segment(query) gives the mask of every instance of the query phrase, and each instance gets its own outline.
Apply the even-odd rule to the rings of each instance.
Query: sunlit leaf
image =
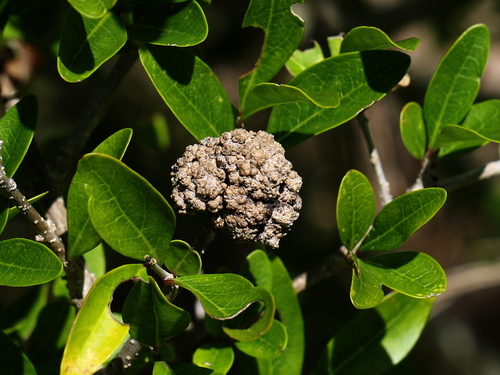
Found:
[[[416,38],[411,38],[396,42],[392,41],[390,37],[381,30],[375,27],[361,26],[353,29],[345,35],[342,44],[340,53],[344,53],[356,51],[375,50],[381,50],[395,47],[403,50],[412,51],[416,49],[420,42],[420,40]]]
[[[189,313],[171,303],[160,290],[155,280],[151,276],[148,283],[138,280],[130,292],[124,304],[122,315],[124,323],[130,324],[130,335],[141,343],[145,345],[156,347],[185,330],[189,324],[191,320]]]
[[[239,350],[250,356],[262,359],[273,359],[277,358],[282,354],[286,347],[288,338],[286,328],[281,322],[274,320],[273,324],[269,330],[262,336],[250,342],[236,342],[235,345]]]
[[[212,369],[203,368],[189,363],[175,362],[159,362],[155,362],[153,370],[153,375],[209,375],[214,373]]]
[[[179,240],[174,240],[170,242],[170,247],[166,255],[165,262],[166,267],[175,275],[178,276],[195,275],[199,273],[201,269],[201,259],[199,254],[186,242]]]
[[[220,82],[209,67],[197,57],[181,48],[173,47],[163,47],[146,45],[140,48],[140,59],[148,75],[161,96],[179,120],[194,137],[199,140],[209,136],[218,137],[224,132],[231,131],[234,127],[235,118],[232,106],[226,93]]]
[[[410,64],[410,59],[408,55],[397,51],[365,51],[342,54],[326,59],[314,65],[291,80],[289,84],[299,88],[306,92],[311,91],[333,90],[339,93],[341,98],[340,105],[335,108],[322,108],[310,103],[295,103],[281,105],[273,109],[267,131],[274,134],[277,141],[289,148],[311,137],[340,125],[355,117],[362,110],[370,106],[376,101],[382,99],[392,88],[396,86],[406,73]]]
[[[107,10],[111,9],[115,4],[117,0],[67,0],[73,7],[77,11],[84,16],[91,18],[98,18],[102,17],[106,14]]]
[[[449,124],[459,124],[470,109],[479,91],[480,82],[488,57],[490,40],[488,28],[484,25],[480,24],[471,27],[462,34],[442,59],[428,87],[425,97],[423,108],[423,113],[427,128],[429,148],[436,149],[439,135],[443,126]]]
[[[400,114],[400,129],[402,141],[410,154],[417,160],[423,160],[426,152],[427,138],[426,129],[422,113],[422,109],[418,103],[414,102],[410,102],[405,105]]]
[[[209,343],[203,345],[196,349],[193,355],[193,363],[198,366],[210,369],[219,374],[226,374],[232,367],[234,360],[234,352],[230,345],[214,344]]]
[[[128,336],[129,326],[120,323],[113,318],[109,306],[114,290],[124,281],[136,276],[146,279],[147,275],[145,267],[141,264],[129,264],[114,269],[97,280],[88,294],[76,317],[66,345],[61,366],[61,375],[78,375],[87,373],[91,374],[98,370],[121,345]]]
[[[85,192],[84,183],[79,173],[77,171],[72,180],[68,193],[67,201],[68,231],[68,246],[67,255],[69,259],[73,259],[84,254],[93,249],[101,243],[101,238],[92,225],[88,213],[88,200],[89,198]],[[109,137],[94,149],[92,153],[100,153],[109,155],[118,159],[122,158],[129,144],[132,134],[132,129],[122,129]]]
[[[303,51],[297,49],[291,56],[286,64],[286,68],[287,68],[291,75],[295,76],[299,74],[306,69],[318,62],[324,59],[324,56],[320,45],[315,41],[313,41],[314,47],[307,49]]]
[[[79,161],[78,172],[85,185],[85,191],[89,197],[88,208],[89,214],[92,224],[101,237],[116,251],[133,259],[142,260],[148,255],[163,263],[170,244],[170,240],[175,226],[175,216],[172,209],[163,196],[156,190],[141,176],[129,168],[119,160],[103,154],[88,154]]]
[[[203,11],[200,6],[196,1],[186,1],[179,3],[168,2],[139,4],[134,7],[134,20],[128,31],[129,38],[133,40],[159,45],[186,47],[195,45],[201,43],[206,37],[208,33],[208,26]]]
[[[303,3],[303,0],[279,0],[267,1],[251,0],[243,22],[243,27],[256,27],[262,29],[265,35],[264,42],[259,60],[255,69],[240,78],[239,87],[240,103],[245,103],[247,94],[255,85],[270,80],[282,67],[296,49],[302,38],[304,25],[303,21],[291,12],[291,6],[296,3]],[[244,112],[245,108],[241,106],[240,110]]]
[[[0,285],[13,286],[28,286],[46,283],[58,277],[62,271],[63,267],[61,260],[48,248],[44,245],[38,242],[20,238],[8,239],[0,242]]]
[[[401,196],[388,203],[376,217],[374,221],[373,226],[361,245],[360,250],[366,250],[385,251],[394,249],[404,243],[409,236],[426,223],[438,212],[443,205],[446,199],[446,190],[439,188],[426,188],[401,195]]]
[[[403,359],[411,350],[420,336],[425,326],[434,302],[434,298],[428,299],[416,299],[394,292],[375,308],[365,311],[343,327],[327,345],[325,350],[313,372],[313,375],[329,374],[342,375],[363,374],[378,375],[384,373]]]
[[[337,107],[341,101],[338,93],[332,90],[306,92],[296,87],[288,85],[280,85],[272,83],[262,83],[253,87],[249,92],[246,99],[245,111],[242,116],[242,120],[257,112],[273,106],[290,103],[298,103],[303,102],[312,103],[323,108],[330,108]]]
[[[339,190],[336,213],[339,232],[342,243],[350,250],[364,237],[373,221],[375,214],[376,205],[374,192],[370,182],[363,174],[355,170],[351,170],[346,174],[341,183]]]
[[[57,62],[58,71],[62,78],[70,83],[79,82],[87,78],[105,62],[113,56],[125,45],[127,38],[127,34],[125,28],[121,23],[117,15],[108,11],[105,15],[98,19],[85,17],[81,15],[73,9],[69,8],[63,26]]]

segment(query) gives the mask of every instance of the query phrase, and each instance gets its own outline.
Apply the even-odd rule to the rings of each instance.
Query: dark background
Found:
[[[399,135],[399,111],[409,100],[422,103],[426,87],[441,57],[460,34],[475,23],[485,23],[490,29],[492,41],[490,55],[478,101],[500,97],[500,4],[493,0],[306,0],[306,4],[293,9],[307,21],[302,48],[310,48],[314,39],[326,50],[326,37],[344,33],[357,26],[377,26],[395,40],[418,36],[422,42],[415,52],[411,52],[410,86],[393,92],[366,112],[394,197],[402,194],[415,180],[421,165],[405,151]],[[356,122],[351,122],[304,142],[287,153],[304,182],[302,194],[304,203],[301,216],[288,236],[282,240],[279,253],[293,278],[340,247],[336,225],[335,212],[336,197],[341,179],[349,169],[358,169],[375,182],[366,147]],[[438,301],[439,313],[435,313],[415,349],[391,374],[500,374],[500,303],[500,280],[496,282],[497,275],[492,274],[493,285],[466,293],[457,287],[458,297],[445,306]],[[26,30],[25,39],[33,50],[38,64],[33,75],[19,94],[35,93],[38,98],[40,109],[36,142],[46,160],[50,161],[86,105],[113,67],[116,59],[112,59],[87,80],[78,84],[65,83],[57,74],[55,59],[56,43],[66,3],[62,1],[25,1],[28,5],[15,22]],[[123,82],[103,122],[85,149],[89,151],[105,138],[121,128],[132,127],[135,135],[123,161],[145,177],[169,200],[170,190],[170,167],[194,139],[175,119],[153,87],[138,62]],[[402,249],[422,251],[432,255],[450,273],[458,266],[484,261],[492,265],[500,259],[500,183],[495,178],[450,193],[447,204],[433,220],[409,239]],[[249,1],[214,0],[206,12],[210,30],[207,40],[198,47],[199,54],[212,68],[227,90],[233,103],[237,105],[237,78],[252,69],[258,57],[263,37],[261,30],[240,28]],[[300,295],[307,332],[306,371],[312,367],[326,343],[338,329],[359,312],[349,302],[350,271],[346,271],[313,287]],[[233,244],[225,238],[217,238],[204,255],[204,270],[212,273],[221,265],[237,271],[251,248]],[[464,157],[444,163],[437,168],[436,175],[443,177],[466,171],[498,158],[498,145],[489,145]],[[180,217],[175,237],[193,243],[202,227],[201,219]],[[168,120],[169,144],[158,145],[150,123],[153,114],[161,114]],[[8,226],[2,237],[24,236],[31,238],[33,234],[21,217]],[[31,193],[41,193],[25,167],[20,172],[20,187]],[[251,117],[245,124],[248,129],[264,129],[269,113],[262,113]],[[125,260],[109,252],[108,257],[109,267],[114,267]],[[274,81],[284,84],[291,77],[283,70]],[[1,293],[4,305],[16,300],[2,288]]]

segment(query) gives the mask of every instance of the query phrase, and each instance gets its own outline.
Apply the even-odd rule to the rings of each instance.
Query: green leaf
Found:
[[[416,299],[399,294],[393,293],[374,309],[365,311],[342,328],[333,339],[328,342],[326,348],[313,372],[313,375],[331,374],[340,375],[367,374],[378,375],[383,373],[401,361],[412,349],[424,328],[433,305],[435,299]]]
[[[441,148],[439,154],[440,158],[465,150],[470,150],[484,145],[491,141],[492,142],[500,143],[500,133],[499,129],[500,119],[500,100],[490,100],[475,104],[474,103],[461,126],[453,125],[445,125],[442,130],[438,138],[437,143]]]
[[[338,93],[332,90],[304,92],[303,90],[289,85],[282,85],[271,83],[262,83],[253,87],[249,92],[246,99],[245,110],[242,116],[242,120],[244,120],[253,114],[264,109],[281,104],[307,102],[312,103],[323,108],[330,108],[337,107],[341,101]]]
[[[20,212],[19,208],[16,206],[8,208],[8,220],[10,220],[14,217],[18,215]],[[39,194],[38,195],[28,199],[29,204],[33,204],[38,201],[49,193],[48,192],[47,190],[46,192]],[[1,201],[0,204],[2,203]]]
[[[46,283],[56,278],[61,274],[63,266],[61,261],[51,250],[41,243],[21,238],[0,241],[0,285],[13,286],[17,287],[22,286],[28,286]]]
[[[262,358],[256,359],[258,367],[262,374],[285,375],[300,375],[302,372],[302,366],[305,348],[304,327],[301,308],[289,274],[279,257],[272,255],[270,261],[265,252],[260,250],[256,250],[247,257],[246,267],[246,271],[250,273],[257,286],[266,287],[271,291],[275,299],[279,317],[286,330],[288,338],[286,347],[284,351],[279,357],[272,359],[266,359]]]
[[[95,276],[97,278],[105,274],[106,270],[106,261],[104,245],[101,243],[90,251],[85,253],[84,256],[86,266]]]
[[[38,116],[38,106],[36,97],[32,95],[28,95],[11,108],[0,120],[0,139],[3,143],[1,155],[7,176],[12,177],[15,173],[24,158],[33,138]],[[3,230],[9,217],[9,203],[6,197],[0,195],[0,234]]]
[[[219,374],[226,374],[232,367],[234,360],[234,352],[231,347],[223,344],[216,344],[208,343],[197,348],[193,355],[193,363],[198,366],[210,369]]]
[[[437,149],[437,143],[440,132],[443,126],[449,124],[459,124],[470,109],[479,91],[480,82],[488,57],[490,40],[488,28],[484,25],[480,24],[472,27],[465,31],[444,56],[433,76],[427,90],[424,101],[423,112],[427,128],[429,149]]]
[[[157,90],[171,110],[190,133],[199,140],[209,136],[218,137],[224,132],[231,131],[234,127],[235,119],[232,106],[226,93],[220,82],[208,66],[197,57],[181,48],[173,47],[162,47],[146,45],[139,50],[141,61],[146,71]]]
[[[101,243],[101,238],[92,225],[88,213],[88,202],[89,198],[85,192],[84,183],[79,173],[77,171],[72,180],[68,193],[67,201],[68,239],[68,246],[67,255],[70,260],[82,255],[93,249]],[[109,137],[94,149],[92,153],[100,153],[109,155],[119,159],[123,157],[132,136],[132,129],[122,129]]]
[[[386,205],[374,220],[373,227],[361,245],[360,250],[388,251],[393,249],[404,243],[409,236],[426,223],[436,214],[443,205],[446,199],[446,190],[439,188],[427,188],[407,193],[395,199]]]
[[[142,177],[117,159],[103,154],[88,154],[81,159],[78,168],[78,172],[85,184],[85,190],[89,197],[88,210],[92,224],[102,238],[115,250],[123,255],[142,261],[146,255],[153,257],[162,265],[170,244],[170,240],[175,226],[175,216],[172,209],[162,195],[157,191]]]
[[[175,275],[179,276],[195,275],[199,273],[201,269],[201,259],[199,254],[186,242],[179,240],[174,240],[170,242],[170,247],[166,255],[165,262],[166,267]]]
[[[0,351],[4,360],[2,364],[2,372],[6,374],[13,375],[36,375],[37,373],[33,365],[25,354],[21,350],[21,349],[12,342],[6,334],[0,331]]]
[[[236,329],[224,327],[224,330],[228,336],[240,341],[251,341],[261,336],[270,329],[273,321],[275,309],[276,308],[273,297],[266,289],[259,287],[254,287],[251,282],[241,276],[233,274],[203,274],[199,275],[184,276],[173,279],[173,283],[187,289],[199,299],[207,314],[214,319],[223,320],[229,320],[237,316],[249,307],[256,302],[263,302],[265,306],[265,312],[261,318],[247,329]]]
[[[213,370],[208,369],[199,367],[190,363],[172,362],[167,363],[158,361],[154,363],[153,375],[209,375],[214,373]]]
[[[168,2],[149,4],[139,4],[135,6],[133,11],[134,17],[133,22],[128,31],[129,38],[141,42],[149,43],[157,45],[186,47],[201,43],[208,36],[208,27],[206,19],[200,5],[195,1],[187,1],[177,4]]]
[[[341,47],[340,53],[344,53],[356,51],[375,50],[383,50],[394,47],[408,51],[414,51],[421,41],[417,38],[411,38],[396,42],[392,41],[390,37],[381,30],[375,27],[361,26],[362,27],[357,27],[348,32],[344,37]]]
[[[384,293],[382,289],[380,280],[372,273],[367,270],[364,263],[354,255],[352,255],[354,263],[354,267],[352,271],[352,277],[350,293],[351,301],[356,308],[361,309],[365,309],[374,307],[380,304],[384,298]]]
[[[355,260],[357,271],[353,272],[353,280],[351,290],[351,299],[355,307],[361,309],[372,308],[379,304],[383,298],[382,284],[398,292],[414,298],[429,298],[442,294],[446,288],[446,275],[439,263],[427,254],[415,252],[396,252],[368,259],[363,261],[359,259]]]
[[[346,174],[341,183],[339,190],[336,214],[340,237],[343,244],[351,251],[367,233],[372,223],[375,216],[376,205],[374,191],[369,181],[362,173],[355,170],[351,170]]]
[[[362,110],[370,106],[376,101],[381,99],[405,76],[410,64],[410,58],[406,54],[396,51],[365,51],[342,54],[335,57],[328,58],[312,66],[290,81],[290,85],[300,88],[306,92],[316,90],[333,90],[340,93],[341,101],[338,108],[322,108],[310,103],[297,103],[281,105],[273,109],[267,130],[275,135],[276,140],[289,148],[311,137],[340,125],[355,117]]]
[[[81,81],[87,78],[105,62],[117,53],[125,44],[127,40],[127,34],[125,28],[115,14],[108,12],[103,16],[97,19],[84,17],[74,10],[69,8],[64,21],[57,62],[58,71],[62,78],[67,81],[72,83]]]
[[[286,64],[286,68],[292,76],[296,76],[311,66],[324,59],[324,56],[320,45],[315,41],[313,41],[314,47],[303,51],[299,50],[296,50],[289,59]]]
[[[239,89],[240,103],[245,103],[248,92],[256,85],[269,80],[276,75],[296,49],[302,38],[304,25],[303,21],[291,12],[291,6],[296,3],[303,3],[303,0],[279,0],[267,1],[251,0],[243,22],[243,27],[255,27],[260,28],[265,32],[264,42],[259,60],[256,67],[250,72],[239,79]],[[244,112],[245,108],[241,106],[240,110]]]
[[[120,323],[113,318],[109,307],[113,292],[120,283],[136,276],[147,278],[146,270],[142,264],[129,264],[114,269],[97,280],[89,292],[78,313],[69,336],[61,365],[61,375],[78,375],[88,373],[93,373],[99,369],[122,344],[128,336],[129,326]]]
[[[327,38],[328,48],[329,46],[330,57],[334,57],[340,54],[340,51],[343,40],[343,37],[339,35],[340,36],[332,36]]]
[[[104,16],[108,10],[112,8],[115,4],[117,0],[68,0],[75,10],[84,16],[91,18],[100,18]]]
[[[0,120],[0,138],[3,142],[2,151],[2,158],[6,173],[10,178],[14,175],[25,156],[33,138],[38,116],[38,104],[35,95],[28,95],[11,108]]]
[[[124,304],[122,315],[124,323],[130,324],[130,335],[141,343],[149,346],[156,347],[182,332],[186,329],[191,320],[190,314],[182,309],[172,304],[161,291],[155,280],[149,276],[149,284],[140,280],[136,283],[130,292]]]
[[[238,349],[248,355],[261,359],[274,359],[279,357],[285,349],[287,344],[287,332],[285,327],[281,322],[274,320],[273,324],[269,330],[262,336],[250,342],[236,342],[235,344]]]
[[[417,160],[423,160],[425,156],[427,141],[427,135],[422,113],[422,109],[418,103],[414,102],[410,102],[405,105],[402,110],[400,116],[400,131],[403,143],[410,154]]]

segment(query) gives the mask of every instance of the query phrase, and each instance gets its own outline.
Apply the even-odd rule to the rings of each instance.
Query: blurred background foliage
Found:
[[[417,36],[422,42],[412,56],[411,85],[393,92],[366,112],[393,194],[398,197],[414,182],[421,165],[405,151],[399,135],[399,111],[408,100],[422,103],[426,87],[441,57],[457,37],[470,25],[481,22],[489,27],[492,37],[491,51],[478,100],[500,99],[500,2],[493,0],[306,0],[304,5],[298,4],[293,8],[306,22],[305,36],[301,48],[310,48],[314,39],[326,50],[326,37],[347,32],[355,26],[374,26],[384,30],[394,41]],[[113,68],[115,58],[108,62],[86,81],[76,84],[66,83],[58,76],[55,59],[62,20],[68,4],[61,0],[17,0],[12,3],[15,13],[5,30],[0,52],[2,97],[9,98],[9,79],[20,87],[19,97],[31,93],[37,96],[40,108],[36,142],[43,159],[50,161],[86,105]],[[279,253],[293,277],[316,263],[340,246],[335,217],[336,198],[341,179],[349,169],[358,169],[374,181],[366,146],[355,120],[309,140],[289,151],[288,156],[303,179],[303,210],[291,233],[283,239]],[[445,306],[438,301],[436,311],[415,350],[390,374],[500,374],[500,325],[496,322],[500,312],[500,281],[491,286],[463,294]],[[134,137],[123,161],[150,181],[166,197],[170,196],[170,167],[194,139],[174,118],[152,85],[138,62],[122,83],[104,120],[86,147],[89,152],[107,136],[124,127],[134,128]],[[427,252],[441,263],[446,270],[480,261],[490,265],[500,262],[500,181],[496,178],[453,191],[441,212],[403,245],[403,249]],[[205,9],[209,25],[209,37],[196,49],[201,58],[210,65],[227,90],[233,103],[237,103],[237,78],[252,69],[258,57],[263,35],[261,30],[240,28],[249,1],[215,0]],[[350,272],[344,272],[307,290],[300,295],[307,332],[306,370],[311,368],[328,339],[357,313],[348,299]],[[222,265],[237,272],[244,257],[253,249],[233,244],[220,235],[208,249],[204,257],[205,272],[214,272]],[[498,146],[489,145],[465,157],[441,163],[436,172],[440,178],[466,171],[498,158]],[[43,170],[27,159],[18,175],[18,185],[29,196],[43,192]],[[193,244],[203,225],[202,217],[179,217],[176,237]],[[34,237],[27,224],[21,216],[10,223],[1,237]],[[248,118],[246,129],[265,129],[269,111]],[[4,288],[0,290],[0,302],[4,307],[19,298]],[[114,253],[108,252],[109,268],[128,261]],[[279,83],[286,83],[290,77],[284,69],[274,80]],[[36,160],[37,150],[31,150],[31,161]],[[492,281],[499,278],[492,272]]]

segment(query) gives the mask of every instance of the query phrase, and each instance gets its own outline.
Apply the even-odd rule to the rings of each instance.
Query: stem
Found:
[[[379,186],[380,196],[383,207],[393,199],[392,195],[390,191],[390,185],[385,175],[380,157],[378,151],[375,147],[371,133],[369,127],[369,121],[364,114],[364,112],[360,112],[357,117],[360,126],[364,136],[367,144],[370,157],[370,161],[375,171]]]
[[[437,152],[432,150],[428,150],[422,163],[422,166],[420,171],[415,182],[411,187],[406,190],[409,192],[414,191],[422,189],[426,187],[430,187],[435,186],[435,179],[433,175],[432,177],[431,170],[434,165],[437,156]]]
[[[65,269],[68,282],[68,288],[74,304],[78,307],[81,303],[83,288],[83,266],[78,262],[69,262],[66,258],[66,252],[64,244],[58,234],[57,229],[52,221],[44,219],[38,212],[26,199],[22,192],[18,189],[15,181],[7,176],[5,170],[1,154],[3,145],[3,141],[0,140],[0,187],[1,193],[7,197],[19,210],[25,216],[37,235],[37,239],[42,242],[56,254],[62,262]]]
[[[73,169],[79,159],[84,147],[92,133],[102,120],[106,113],[115,92],[123,79],[137,59],[137,51],[121,55],[118,61],[102,86],[85,109],[78,120],[75,127],[72,132],[63,143],[55,160],[55,170],[53,180],[60,184],[55,194],[61,195],[65,189],[72,174]]]
[[[496,176],[500,176],[500,160],[495,160],[497,161],[490,162],[480,168],[474,169],[465,173],[448,178],[437,181],[436,186],[442,187],[448,191],[452,191],[469,184]]]
[[[345,247],[341,247],[337,252],[329,255],[312,268],[305,272],[294,278],[293,282],[293,286],[297,294],[327,278],[332,277],[343,269],[351,265],[350,259],[350,255]]]

